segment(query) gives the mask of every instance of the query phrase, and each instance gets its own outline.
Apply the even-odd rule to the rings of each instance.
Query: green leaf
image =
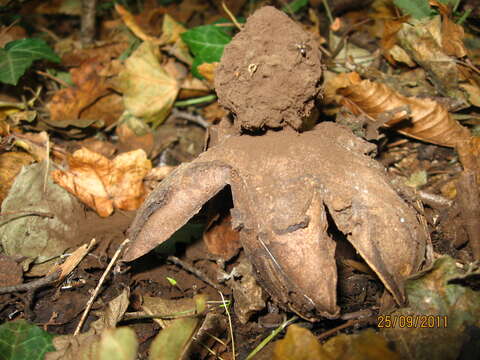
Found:
[[[394,0],[394,4],[398,7],[405,13],[410,15],[416,19],[421,19],[427,17],[429,17],[436,12],[430,8],[428,0]]]
[[[32,38],[28,39],[17,40],[7,43],[3,49],[0,49],[0,82],[15,85],[17,84],[19,79],[31,65],[35,60],[44,59],[59,63],[60,59],[47,44],[44,40]]]
[[[198,316],[194,316],[190,317],[177,319],[171,322],[171,324],[160,332],[153,341],[150,349],[149,360],[175,360],[184,358],[194,335],[202,323],[202,319]],[[200,314],[204,312],[206,308],[206,303],[207,299],[205,295],[199,295],[195,297],[196,307],[196,313]]]
[[[295,0],[290,3],[286,5],[282,8],[282,11],[290,13],[296,13],[306,6],[308,5],[308,0]]]
[[[203,63],[211,63],[220,61],[225,45],[229,43],[232,38],[223,31],[220,27],[213,25],[203,25],[189,30],[181,34],[181,38],[187,45],[194,56],[194,62],[192,66],[192,73],[199,78],[204,78],[198,73],[197,66]]]
[[[102,334],[98,350],[98,360],[133,360],[137,358],[138,342],[135,333],[131,328],[125,327],[121,327],[119,328],[105,329]]]
[[[45,359],[44,358],[45,353],[55,350],[52,341],[53,336],[35,325],[31,324],[24,320],[18,320],[20,321],[11,322],[0,325],[0,360],[37,360]]]

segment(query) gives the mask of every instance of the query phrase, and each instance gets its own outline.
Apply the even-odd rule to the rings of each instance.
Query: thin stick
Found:
[[[174,256],[169,256],[168,255],[167,260],[179,266],[185,270],[193,274],[198,277],[202,281],[216,289],[216,290],[220,292],[221,288],[215,283],[206,275],[202,272],[191,265]]]
[[[36,71],[37,74],[41,75],[50,79],[57,82],[58,83],[63,86],[67,88],[71,87],[71,85],[66,82],[65,81],[58,78],[54,76],[53,75],[43,71]]]
[[[264,339],[247,357],[246,360],[250,360],[251,359],[261,350],[274,338],[289,325],[295,321],[298,320],[298,316],[293,316],[293,317],[281,324],[281,325],[271,332],[271,334]]]
[[[181,111],[173,107],[171,116],[179,118],[192,122],[201,126],[204,128],[209,128],[210,124],[200,115],[196,115],[183,111]]]
[[[114,264],[120,255],[125,246],[131,241],[127,238],[121,243],[101,277],[98,284],[89,300],[75,331],[74,336],[78,335],[94,302],[98,294],[103,283],[113,267]]]
[[[235,351],[235,343],[234,339],[233,328],[230,313],[227,306],[223,295],[221,291],[219,291],[222,301],[224,305],[225,311],[226,311],[229,324],[229,328],[232,345],[232,356],[233,360],[235,360],[236,356]]]
[[[324,332],[317,337],[318,341],[319,340],[329,337],[342,330],[352,326],[356,324],[359,321],[352,319],[345,322],[345,323],[334,328]]]
[[[322,0],[324,7],[326,11],[327,16],[329,20],[330,24],[333,24],[334,20],[329,6],[327,0]]]
[[[222,7],[227,14],[235,25],[239,30],[242,30],[242,26],[240,25],[235,17],[231,11],[229,10],[224,1],[222,1]]]
[[[48,135],[47,134],[46,147],[46,151],[45,170],[44,180],[43,189],[43,193],[46,193],[47,189],[48,181],[49,170],[50,160],[50,143]]]
[[[213,95],[208,95],[200,97],[185,100],[181,100],[174,103],[173,106],[178,107],[184,107],[192,105],[200,104],[209,102],[213,101],[217,99],[216,95],[211,94]]]
[[[0,294],[3,294],[16,292],[31,291],[50,284],[55,282],[60,279],[61,269],[58,270],[51,274],[39,279],[30,282],[17,285],[10,286],[0,287]]]

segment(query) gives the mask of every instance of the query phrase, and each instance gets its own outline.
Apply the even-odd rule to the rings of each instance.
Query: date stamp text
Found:
[[[377,318],[377,327],[380,328],[448,328],[448,316],[444,315],[378,315]]]

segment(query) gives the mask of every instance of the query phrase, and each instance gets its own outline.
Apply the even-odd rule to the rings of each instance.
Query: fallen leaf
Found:
[[[202,295],[195,296],[196,309],[195,314],[190,317],[176,319],[167,327],[160,332],[153,341],[150,349],[149,358],[151,360],[161,360],[180,359],[185,358],[194,335],[201,325],[203,318],[198,316],[204,312],[206,308],[206,296]]]
[[[224,260],[228,260],[237,254],[241,246],[239,239],[239,232],[232,228],[230,213],[226,215],[220,215],[220,218],[210,224],[206,229],[203,235],[203,239],[208,250],[212,255],[218,256]]]
[[[46,160],[49,156],[48,149],[50,140],[46,131],[43,131],[39,133],[33,133],[15,134],[15,145],[23,149],[29,153],[34,157],[36,161],[40,162]]]
[[[275,345],[273,355],[273,360],[333,360],[334,358],[329,355],[322,347],[320,343],[310,331],[297,325],[293,324],[288,327],[285,338],[276,342]]]
[[[164,121],[170,111],[179,91],[179,86],[176,80],[160,65],[159,58],[159,54],[155,46],[149,42],[143,42],[137,49],[125,62],[125,70],[120,73],[117,85],[120,90],[124,95],[125,108],[134,116],[140,118],[156,127]]]
[[[464,89],[468,95],[468,99],[471,104],[475,106],[480,107],[480,88],[476,85],[474,85],[466,83],[467,84],[460,84],[460,87]]]
[[[455,120],[444,106],[434,100],[411,97],[406,97],[393,90],[384,84],[367,80],[361,80],[359,76],[354,73],[342,77],[336,83],[339,87],[336,92],[344,97],[343,104],[349,108],[354,114],[364,114],[376,120],[384,113],[393,112],[391,118],[384,124],[401,133],[414,138],[440,145],[454,147],[460,142],[468,141],[470,137],[470,132]]]
[[[142,180],[152,167],[143,150],[137,150],[122,154],[111,160],[85,148],[78,150],[68,159],[69,171],[56,170],[52,172],[53,180],[73,194],[103,217],[109,216],[113,211],[114,206],[119,209],[126,210],[136,210],[143,200],[144,192]]]
[[[26,320],[21,319],[16,321],[3,323],[0,327],[0,353],[4,359],[42,359],[48,351],[52,351],[53,349],[52,342],[53,336],[36,325],[28,323]]]
[[[136,336],[135,331],[128,327],[121,327],[119,328],[111,328],[107,329],[102,332],[100,341],[91,359],[96,360],[133,360],[137,359],[138,342]]]
[[[53,344],[56,350],[47,354],[45,360],[66,360],[89,359],[100,359],[97,356],[102,344],[102,332],[115,328],[116,324],[121,320],[129,305],[129,290],[125,289],[122,293],[108,303],[105,309],[101,312],[97,312],[98,319],[92,322],[88,331],[79,334],[75,336],[71,335],[64,335],[56,336],[53,340]],[[131,336],[127,334],[127,339],[130,343],[132,340]],[[106,337],[110,337],[111,334],[107,333]],[[110,330],[115,333],[117,331]],[[118,360],[118,357],[113,358]]]
[[[32,163],[35,159],[30,155],[23,152],[7,152],[0,155],[0,205],[7,195],[12,184],[15,178],[19,173],[24,165],[28,165]]]
[[[467,55],[467,51],[463,42],[465,37],[464,30],[462,26],[453,22],[447,15],[442,15],[442,47],[447,55],[454,56],[458,58],[462,58]]]
[[[403,23],[401,28],[397,34],[398,43],[416,63],[423,67],[428,73],[432,82],[434,83],[439,92],[445,95],[462,99],[463,95],[458,89],[459,73],[455,59],[447,55],[442,48],[442,40],[440,16],[436,16],[431,19],[416,20],[412,19],[409,23]]]
[[[83,140],[77,143],[80,147],[84,147],[94,152],[102,155],[110,159],[117,151],[117,147],[110,142],[101,140],[94,138],[89,137],[89,138]]]
[[[71,69],[72,79],[76,86],[62,89],[57,91],[47,105],[50,115],[50,119],[46,122],[53,126],[64,127],[70,125],[82,127],[80,120],[87,121],[91,120],[96,121],[103,121],[103,125],[109,125],[118,119],[123,110],[123,106],[120,101],[120,97],[112,91],[106,77],[99,75],[103,66],[100,62],[89,61],[82,64],[78,69]]]
[[[81,220],[84,210],[80,202],[63,189],[53,183],[51,178],[46,173],[45,162],[23,168],[11,188],[7,197],[2,204],[2,213],[7,213],[1,220],[9,220],[0,227],[0,237],[2,246],[5,253],[12,256],[23,256],[34,259],[36,263],[41,263],[63,254],[66,249],[78,246],[81,239],[82,224]]]
[[[323,349],[326,350],[332,359],[341,360],[380,360],[384,359],[399,360],[406,358],[402,357],[391,349],[386,338],[372,329],[368,329],[356,334],[341,334],[330,339],[323,345]]]
[[[218,64],[217,62],[213,63],[204,63],[198,66],[198,71],[212,86],[214,82],[214,78],[216,67],[217,69]]]

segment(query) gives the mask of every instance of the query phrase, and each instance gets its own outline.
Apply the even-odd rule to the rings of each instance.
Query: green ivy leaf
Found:
[[[282,8],[282,11],[289,13],[289,12],[296,13],[300,11],[303,8],[308,5],[308,0],[295,0],[290,3],[286,5]]]
[[[198,72],[197,67],[203,63],[211,63],[220,61],[225,45],[229,43],[232,38],[223,31],[220,27],[213,25],[205,25],[193,28],[181,34],[181,38],[188,46],[194,57],[194,61],[192,65],[192,72],[196,77],[203,78]]]
[[[394,0],[394,4],[398,7],[405,13],[410,15],[416,19],[421,19],[426,17],[430,17],[432,15],[436,13],[432,8],[431,10],[428,0]]]
[[[44,59],[54,62],[59,63],[60,59],[47,44],[44,40],[40,39],[31,38],[27,39],[17,40],[7,43],[3,49],[0,49],[0,82],[15,85],[17,84],[19,79],[31,65],[35,60]]]
[[[53,335],[52,335],[35,325],[31,324],[24,320],[20,320],[18,321],[5,323],[0,326],[0,360],[22,360],[26,359],[33,360],[43,360],[45,353],[56,350],[52,344]]]

